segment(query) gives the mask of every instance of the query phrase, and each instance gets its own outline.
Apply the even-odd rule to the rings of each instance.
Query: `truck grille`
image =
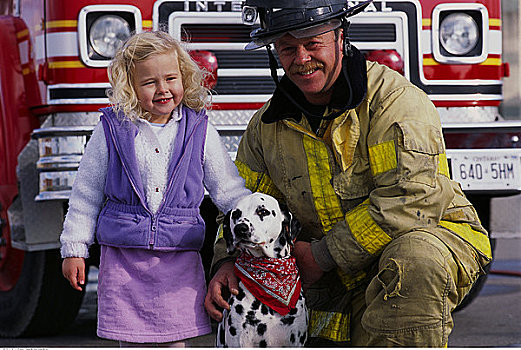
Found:
[[[233,25],[199,24],[186,24],[182,26],[182,40],[194,43],[217,43],[221,42],[228,43],[247,43],[250,39],[249,34],[253,28],[240,24]],[[396,40],[396,30],[394,24],[370,24],[354,23],[350,25],[349,35],[352,41],[363,42],[386,42],[390,41],[392,42]]]
[[[181,39],[194,44],[223,43],[247,44],[250,40],[251,27],[240,24],[182,24],[181,29]],[[219,77],[215,90],[218,95],[271,94],[274,90],[275,86],[269,75],[265,77],[255,77],[243,75],[234,77]],[[241,48],[236,50],[211,50],[217,57],[219,69],[267,69],[269,65],[268,55],[264,49],[252,51],[245,51]],[[392,24],[369,24],[353,23],[350,29],[350,39],[354,42],[394,42],[396,38],[396,27]]]

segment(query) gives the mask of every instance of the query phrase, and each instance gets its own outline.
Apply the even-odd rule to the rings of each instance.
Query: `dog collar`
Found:
[[[294,308],[298,300],[301,289],[301,284],[295,257],[283,258],[276,258],[256,257],[247,253],[243,253],[236,259],[235,266],[235,273],[250,292],[259,300],[283,316],[289,313],[290,310]]]

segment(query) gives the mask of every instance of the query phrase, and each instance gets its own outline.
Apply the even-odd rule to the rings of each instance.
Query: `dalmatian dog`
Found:
[[[279,205],[276,199],[268,195],[260,193],[254,193],[239,201],[234,209],[227,213],[223,225],[223,234],[229,255],[239,250],[240,254],[235,263],[235,272],[239,278],[238,295],[231,295],[228,300],[231,310],[224,310],[223,318],[218,327],[216,343],[217,347],[302,347],[307,339],[308,314],[295,261],[291,254],[294,239],[300,230],[300,225],[285,207]]]

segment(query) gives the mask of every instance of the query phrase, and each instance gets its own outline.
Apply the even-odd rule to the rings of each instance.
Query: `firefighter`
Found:
[[[472,205],[465,197],[458,183],[451,181],[438,113],[426,94],[395,71],[373,62],[366,62],[360,51],[348,41],[349,18],[364,9],[370,1],[349,8],[346,0],[246,0],[242,18],[252,23],[259,16],[261,27],[251,33],[252,41],[245,49],[267,48],[276,89],[272,97],[252,118],[243,136],[237,153],[236,164],[250,190],[270,194],[286,204],[301,223],[302,231],[294,247],[310,312],[309,346],[392,346],[445,347],[454,324],[451,313],[462,300],[491,259],[490,241]],[[233,258],[226,255],[223,239],[216,242],[211,281],[205,303],[208,312],[216,321],[222,317],[221,308],[230,308],[223,297],[228,290],[236,294],[237,280],[233,274]],[[285,73],[279,82],[276,72],[277,62],[270,50],[273,44]]]

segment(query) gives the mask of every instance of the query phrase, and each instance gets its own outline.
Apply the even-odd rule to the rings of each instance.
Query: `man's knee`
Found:
[[[445,345],[452,326],[451,310],[457,305],[458,299],[454,278],[457,268],[450,252],[443,243],[433,236],[424,232],[416,232],[401,237],[395,240],[384,250],[379,263],[379,271],[368,286],[365,296],[367,308],[362,317],[362,325],[365,330],[372,335],[373,345],[441,346]]]

